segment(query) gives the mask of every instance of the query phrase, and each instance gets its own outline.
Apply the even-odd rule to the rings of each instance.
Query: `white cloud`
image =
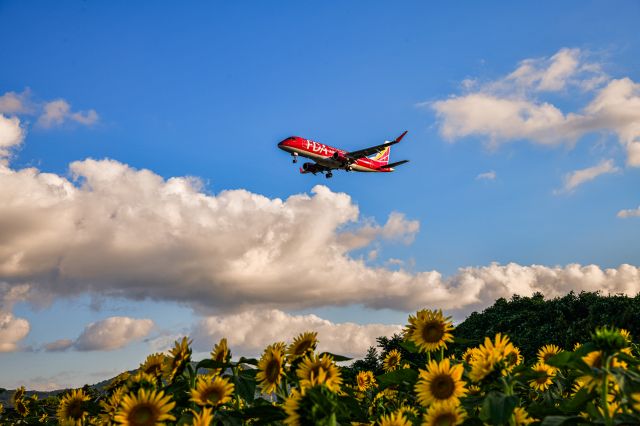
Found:
[[[591,167],[574,171],[565,175],[563,188],[555,193],[565,193],[574,191],[577,187],[602,175],[619,172],[619,168],[615,166],[613,160],[609,159],[610,160],[602,160],[598,165]]]
[[[472,135],[485,136],[494,145],[513,140],[526,139],[545,145],[573,144],[581,137],[591,132],[601,131],[614,133],[627,153],[627,164],[636,167],[640,166],[640,85],[628,78],[612,79],[602,72],[599,64],[587,62],[584,54],[579,49],[563,49],[549,59],[530,59],[523,61],[515,71],[502,79],[481,85],[467,85],[471,90],[467,93],[431,103],[423,103],[434,109],[438,118],[441,135],[450,141]],[[593,99],[576,112],[564,112],[558,107],[537,97],[542,93],[573,89],[589,91],[594,94]]]
[[[96,111],[92,109],[85,111],[72,112],[70,104],[63,99],[59,99],[45,103],[43,107],[43,112],[38,119],[37,123],[40,127],[49,128],[62,125],[66,121],[72,121],[89,126],[95,124],[98,119],[98,115]]]
[[[4,95],[0,96],[0,114],[16,114],[27,113],[31,111],[30,103],[29,99],[30,95],[30,89],[25,89],[22,93],[10,92],[6,92]]]
[[[231,315],[211,316],[204,318],[195,326],[192,334],[195,348],[202,351],[210,351],[214,344],[221,338],[225,336],[234,355],[258,355],[269,344],[283,340],[289,343],[299,334],[306,331],[318,331],[319,350],[354,357],[360,357],[364,355],[369,346],[376,346],[376,338],[382,336],[390,336],[401,331],[402,327],[398,325],[372,324],[362,325],[348,322],[344,323],[335,323],[314,315],[291,315],[279,310],[253,310]]]
[[[88,324],[73,345],[78,350],[84,351],[105,350],[113,350],[121,348],[148,335],[154,325],[153,321],[149,319],[137,319],[126,317],[116,316],[118,317],[110,317],[100,321]],[[55,345],[56,341],[46,346]]]
[[[478,174],[475,179],[478,180],[495,180],[496,178],[496,172],[492,170],[490,171]]]
[[[621,210],[617,213],[617,217],[622,218],[636,217],[640,217],[640,205],[638,208],[634,209],[627,209]]]
[[[7,352],[14,351],[18,349],[17,343],[26,337],[30,330],[30,325],[27,320],[20,318],[16,318],[13,314],[0,311],[0,352]]]
[[[57,352],[64,351],[68,349],[72,348],[75,342],[70,339],[60,339],[55,341],[48,343],[44,345],[44,350],[48,352]]]
[[[18,170],[4,169],[0,175],[0,233],[4,240],[0,248],[0,281],[28,288],[28,298],[53,298],[86,293],[141,299],[169,300],[188,304],[203,313],[273,308],[288,310],[322,306],[362,305],[369,308],[386,308],[405,311],[426,307],[436,307],[463,313],[489,305],[498,297],[544,291],[546,295],[560,294],[566,290],[588,290],[594,275],[602,277],[595,289],[633,294],[640,289],[637,267],[628,265],[602,270],[596,266],[571,265],[564,267],[522,266],[514,264],[462,269],[451,277],[443,277],[438,271],[410,272],[366,265],[365,259],[355,259],[349,255],[355,244],[343,236],[345,226],[358,224],[379,237],[405,237],[415,233],[418,224],[394,213],[384,226],[358,222],[359,211],[349,196],[319,185],[312,189],[312,195],[298,194],[285,200],[269,198],[243,190],[224,191],[216,195],[205,194],[194,178],[173,178],[166,180],[148,170],[136,170],[113,160],[86,160],[71,164],[71,171],[81,186],[59,175],[40,172],[34,168]],[[585,282],[569,279],[579,273],[589,277]],[[629,278],[619,282],[617,275]]]
[[[8,162],[8,157],[10,156],[11,150],[15,148],[21,144],[24,138],[24,131],[20,124],[20,120],[16,117],[6,117],[0,113],[0,167],[5,166]]]

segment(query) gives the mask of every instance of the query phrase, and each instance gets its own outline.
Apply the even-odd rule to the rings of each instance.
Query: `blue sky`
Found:
[[[201,193],[214,197],[227,190],[243,190],[274,200],[307,193],[318,183],[331,189],[327,206],[344,206],[335,194],[348,193],[350,208],[359,208],[358,221],[336,218],[330,242],[347,227],[356,231],[368,223],[375,228],[365,247],[351,247],[337,259],[361,260],[365,268],[400,272],[417,281],[423,272],[436,271],[455,289],[467,282],[459,268],[487,268],[493,263],[522,267],[500,283],[506,294],[542,288],[552,295],[568,288],[549,285],[547,270],[532,272],[531,265],[558,269],[554,279],[566,281],[567,264],[594,265],[601,269],[640,264],[639,170],[631,154],[636,135],[622,136],[637,123],[640,40],[637,30],[640,6],[637,2],[522,2],[516,5],[493,2],[432,3],[332,2],[317,4],[295,2],[197,3],[64,2],[54,3],[0,2],[0,37],[6,42],[0,74],[0,96],[12,91],[31,107],[3,115],[19,117],[23,138],[11,148],[7,167],[14,172],[30,166],[71,181],[70,162],[110,158],[130,169],[146,169],[165,179],[189,175],[202,179]],[[130,291],[126,277],[86,272],[38,287],[43,274],[25,272],[20,278],[0,268],[0,279],[7,289],[26,283],[43,294],[5,303],[5,312],[29,322],[29,334],[7,346],[0,372],[9,388],[24,380],[33,386],[74,385],[135,366],[167,339],[189,332],[218,338],[222,330],[206,331],[193,325],[209,316],[228,317],[252,309],[276,309],[300,320],[302,314],[314,314],[338,326],[344,322],[402,324],[414,308],[394,295],[390,284],[377,300],[339,299],[328,293],[307,306],[278,300],[278,293],[257,305],[243,302],[229,312],[214,306],[210,311],[167,290]],[[334,179],[302,175],[276,143],[294,134],[353,151],[398,136],[404,129],[410,133],[392,152],[392,160],[411,159],[393,174],[334,174]],[[43,346],[58,339],[78,339],[89,324],[114,316],[153,320],[153,329],[131,332],[138,337],[120,348],[46,352]],[[524,114],[535,114],[546,104],[565,114],[559,122],[546,121],[532,131],[496,121],[459,123],[469,116],[468,95],[526,103]],[[507,78],[529,58],[541,74],[562,58],[578,61],[576,70],[551,89],[542,87],[544,79],[531,83]],[[592,102],[616,81],[632,86],[626,124],[612,116],[617,110],[597,110]],[[492,301],[490,296],[462,306],[434,296],[432,306],[452,310],[457,318]],[[42,125],[47,103],[64,99],[70,110],[54,124]],[[571,288],[620,290],[602,278],[578,277]],[[322,208],[307,227],[296,228],[312,241],[320,235]],[[28,250],[0,237],[4,256]],[[399,231],[384,226],[391,212],[404,214]],[[571,174],[581,170],[591,177],[566,190]],[[216,268],[212,281],[230,286],[227,270]],[[316,284],[297,280],[305,271],[292,270],[290,288]],[[23,230],[12,215],[0,212],[3,225]],[[47,255],[70,259],[64,248],[53,245]],[[436,105],[451,99],[461,100],[443,113]],[[443,134],[447,120],[456,123],[452,139]],[[39,219],[44,227],[59,233],[62,225]],[[42,233],[24,231],[23,239],[47,238]],[[603,77],[593,88],[585,89],[587,78]],[[144,262],[170,262],[147,253]],[[248,220],[258,222],[265,215],[246,212]],[[196,296],[193,284],[175,283]],[[21,375],[27,363],[40,366]],[[241,350],[255,351],[246,338]],[[477,178],[488,171],[496,174],[493,179]],[[134,280],[149,277],[136,269]],[[318,253],[319,261],[337,260]],[[584,116],[574,123],[569,113]],[[533,273],[533,282],[521,277]]]

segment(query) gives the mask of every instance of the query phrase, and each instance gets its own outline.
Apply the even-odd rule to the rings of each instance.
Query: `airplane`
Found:
[[[327,179],[333,177],[332,170],[339,170],[363,172],[393,172],[395,167],[406,163],[410,160],[403,160],[389,164],[390,147],[399,142],[408,133],[406,131],[392,141],[386,141],[382,144],[364,149],[350,152],[296,136],[292,136],[285,139],[278,144],[279,148],[290,153],[293,158],[293,163],[297,163],[298,155],[311,159],[315,163],[307,162],[299,169],[301,174],[311,173],[315,175],[319,173],[324,174]]]

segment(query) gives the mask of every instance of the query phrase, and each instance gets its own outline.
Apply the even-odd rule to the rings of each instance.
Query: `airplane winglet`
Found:
[[[394,142],[400,142],[400,141],[408,132],[409,131],[404,131],[403,133],[394,140]]]

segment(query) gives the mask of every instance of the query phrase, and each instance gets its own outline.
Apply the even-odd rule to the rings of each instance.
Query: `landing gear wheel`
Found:
[[[298,155],[297,153],[293,153],[291,154],[293,158],[292,163],[297,163],[298,159]]]
[[[333,176],[331,172],[327,172],[325,176],[327,179],[331,178]]]

